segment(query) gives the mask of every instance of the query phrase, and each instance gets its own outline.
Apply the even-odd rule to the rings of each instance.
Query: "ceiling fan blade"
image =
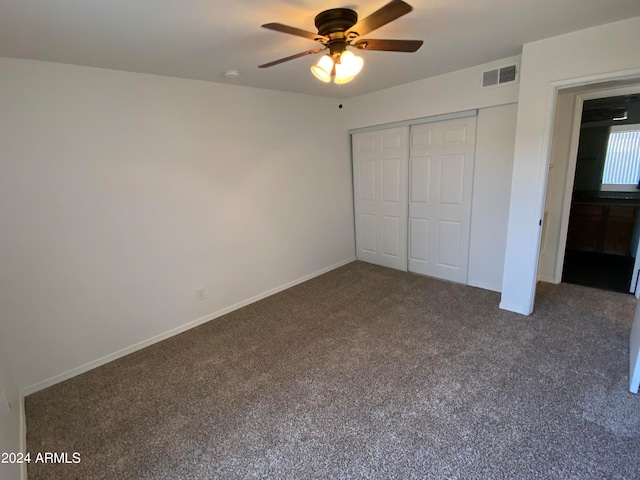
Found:
[[[261,65],[257,68],[266,68],[286,62],[292,60],[305,56],[313,54],[318,53],[326,49],[326,47],[320,48],[313,49],[303,52],[287,57],[274,61]]]
[[[294,35],[313,40],[325,39],[325,37],[316,33],[311,32],[282,24],[278,23],[267,23],[269,24],[264,24],[260,27],[283,33]]]
[[[367,50],[384,51],[407,52],[415,52],[422,46],[423,42],[422,40],[400,40],[378,39],[363,39],[355,42],[352,46],[359,49]]]
[[[392,0],[392,1],[367,17],[361,20],[351,28],[350,28],[348,33],[354,33],[359,36],[363,36],[408,13],[412,10],[412,7],[408,4],[401,0]]]

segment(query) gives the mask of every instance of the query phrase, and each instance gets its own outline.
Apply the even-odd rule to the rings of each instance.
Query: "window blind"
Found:
[[[607,149],[602,183],[618,185],[625,184],[637,184],[640,180],[640,128],[639,130],[613,131],[610,134]]]

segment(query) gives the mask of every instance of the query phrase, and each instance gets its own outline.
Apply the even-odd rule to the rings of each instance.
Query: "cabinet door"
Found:
[[[603,253],[607,254],[629,256],[630,252],[632,233],[633,229],[635,208],[623,206],[624,207],[610,207],[606,218],[605,225],[603,245]]]
[[[600,247],[605,218],[605,207],[594,205],[574,205],[571,210],[567,238],[567,249],[572,250],[595,252],[599,251]]]

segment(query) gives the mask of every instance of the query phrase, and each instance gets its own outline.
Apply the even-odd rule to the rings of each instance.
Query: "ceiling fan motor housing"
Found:
[[[343,33],[357,23],[358,17],[356,12],[350,9],[339,8],[323,11],[316,16],[314,21],[320,35],[327,36],[341,32]]]
[[[319,42],[323,48],[315,48],[259,66],[259,68],[269,67],[312,54],[316,54],[328,49],[330,53],[326,54],[336,64],[341,64],[343,55],[349,47],[362,50],[397,52],[415,52],[423,45],[423,40],[395,40],[391,39],[363,40],[356,40],[360,37],[364,36],[410,12],[413,8],[403,0],[393,0],[358,22],[357,12],[348,8],[336,8],[323,11],[316,16],[314,20],[318,33],[308,31],[278,23],[267,23],[261,27],[280,32],[301,37]]]

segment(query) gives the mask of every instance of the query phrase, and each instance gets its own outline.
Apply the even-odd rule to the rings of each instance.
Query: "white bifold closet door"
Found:
[[[409,231],[408,264],[409,271],[466,284],[467,280],[475,141],[476,116],[459,119],[413,125],[410,131]]]
[[[408,165],[408,139],[409,127],[398,127],[384,130],[354,134],[352,138],[354,181],[354,198],[356,233],[356,250],[357,258],[367,262],[401,270],[407,271]]]

